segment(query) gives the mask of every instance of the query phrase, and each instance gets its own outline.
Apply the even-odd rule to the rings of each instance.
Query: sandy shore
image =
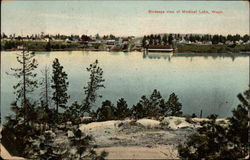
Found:
[[[160,121],[149,119],[142,119],[135,121],[133,120],[115,121],[95,122],[87,124],[83,124],[80,126],[80,130],[87,134],[92,135],[95,140],[95,144],[98,146],[97,151],[100,152],[104,150],[110,153],[106,159],[174,159],[178,158],[177,145],[184,143],[187,138],[190,134],[194,133],[196,129],[200,127],[200,121],[207,121],[206,117],[202,119],[198,118],[191,119],[192,122],[187,122],[185,118],[179,117],[166,117]],[[220,119],[217,121],[225,121],[224,119]]]
[[[136,146],[127,146],[120,147],[120,146],[118,147],[113,147],[99,148],[97,149],[97,153],[99,153],[102,151],[107,151],[109,154],[107,158],[110,159],[174,159],[178,158],[177,155],[178,155],[176,149],[170,146],[163,146],[165,147],[159,146],[160,147],[151,148]]]

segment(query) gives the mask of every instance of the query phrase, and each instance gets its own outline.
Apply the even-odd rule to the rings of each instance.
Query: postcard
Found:
[[[112,159],[179,159],[196,160],[249,159],[249,121],[250,113],[249,64],[250,60],[249,9],[249,1],[143,1],[139,0],[131,1],[115,1],[57,0],[53,1],[1,0],[1,155],[1,159],[74,160],[91,159],[95,160]]]

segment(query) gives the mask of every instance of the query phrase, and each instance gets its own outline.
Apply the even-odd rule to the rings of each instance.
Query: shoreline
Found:
[[[173,52],[173,54],[182,54],[199,55],[214,55],[218,54],[225,55],[245,55],[250,56],[250,51],[242,52],[200,52],[184,51],[176,51],[178,52]],[[104,50],[82,49],[57,49],[48,51],[46,50],[39,49],[35,50],[30,50],[28,51],[35,52],[49,52],[70,51],[81,51],[98,52],[125,52],[123,51],[110,51]],[[19,51],[23,51],[19,49],[9,49],[7,50],[1,50],[1,52],[8,52]],[[165,52],[148,52],[151,54],[158,53],[165,54]],[[134,50],[136,51],[129,51],[129,53],[135,52],[139,52],[143,53],[143,51],[138,51]]]

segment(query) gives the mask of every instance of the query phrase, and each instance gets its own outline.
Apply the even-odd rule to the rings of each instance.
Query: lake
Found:
[[[198,116],[202,108],[204,117],[212,113],[217,113],[220,117],[226,117],[231,115],[231,110],[236,107],[239,102],[237,98],[237,94],[246,90],[249,82],[249,57],[245,56],[230,57],[220,56],[189,56],[189,54],[173,55],[166,53],[154,53],[144,54],[141,52],[98,52],[76,51],[61,51],[59,52],[36,52],[36,58],[40,66],[36,70],[39,75],[36,79],[41,79],[41,71],[46,65],[51,67],[53,59],[58,58],[61,64],[68,75],[69,81],[69,87],[68,92],[71,97],[68,105],[75,101],[81,102],[84,97],[83,87],[86,86],[89,76],[86,68],[97,59],[104,72],[105,88],[98,91],[103,96],[96,101],[95,109],[106,99],[110,100],[115,104],[118,99],[122,97],[127,101],[130,107],[138,102],[142,95],[150,95],[154,89],[159,90],[165,99],[173,92],[177,94],[181,103],[184,104],[182,108],[185,114],[189,114],[196,113]],[[13,85],[18,81],[14,78],[5,73],[9,72],[11,67],[15,67],[19,66],[16,60],[16,55],[17,51],[13,52],[1,52],[1,116],[3,117],[12,113],[10,110],[10,103],[15,100]],[[34,100],[39,97],[40,88],[31,96]]]

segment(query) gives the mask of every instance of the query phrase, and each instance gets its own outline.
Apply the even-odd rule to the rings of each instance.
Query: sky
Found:
[[[217,34],[221,34],[225,35],[230,34],[249,34],[249,2],[245,1],[68,1],[16,1],[6,0],[2,2],[1,19],[1,32],[7,34],[25,35],[38,34],[42,32],[46,34],[64,34],[68,35],[73,34],[82,35],[80,34],[94,35],[98,33],[102,35],[112,34],[122,36],[128,36],[132,35],[137,36],[162,33],[176,33]],[[175,13],[148,13],[149,10],[156,11],[174,11]],[[189,10],[196,11],[199,13],[177,13],[175,12],[183,10]],[[224,12],[217,14],[210,12],[213,10]],[[203,14],[198,11],[209,11],[209,14]]]

